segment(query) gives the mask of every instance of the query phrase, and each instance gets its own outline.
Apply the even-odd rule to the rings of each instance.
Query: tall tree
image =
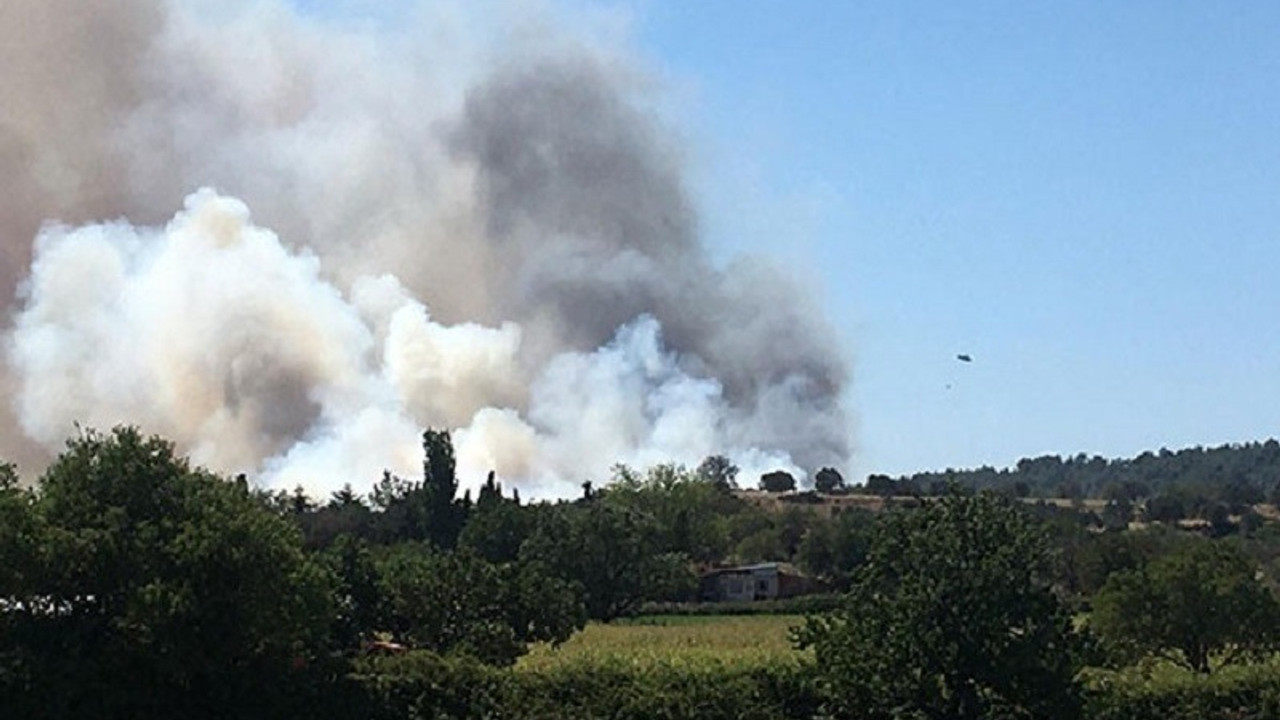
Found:
[[[1042,531],[1017,507],[999,497],[951,495],[917,509],[892,511],[881,517],[873,534],[866,563],[857,570],[844,608],[830,616],[810,618],[797,637],[802,644],[813,645],[821,678],[830,690],[834,715],[883,719],[910,717],[958,720],[994,717],[1021,718],[1072,718],[1078,705],[1073,677],[1076,669],[1071,618],[1048,586],[1049,556]]]
[[[455,472],[454,452],[449,432],[444,430],[427,429],[423,436],[424,463],[422,481],[415,482],[385,472],[381,481],[373,488],[372,499],[374,506],[381,511],[375,522],[377,536],[384,542],[427,541],[443,549],[453,548],[466,521],[467,505],[457,499],[458,481]]]
[[[466,520],[465,508],[457,501],[458,480],[456,476],[456,463],[450,433],[446,430],[427,429],[423,436],[424,462],[424,478],[422,488],[424,495],[428,539],[441,548],[453,548]]]

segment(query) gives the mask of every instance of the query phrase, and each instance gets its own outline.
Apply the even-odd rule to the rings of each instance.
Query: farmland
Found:
[[[788,637],[790,629],[802,623],[803,617],[792,615],[751,615],[747,616],[645,616],[612,623],[592,623],[557,648],[544,643],[533,647],[530,653],[520,660],[517,670],[540,670],[573,665],[626,665],[634,667],[693,664],[705,664],[729,667],[756,667],[776,662],[793,662],[804,656],[793,648]]]

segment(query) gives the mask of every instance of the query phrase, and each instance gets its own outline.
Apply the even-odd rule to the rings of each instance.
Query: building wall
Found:
[[[779,597],[781,575],[776,567],[753,567],[730,570],[722,570],[704,579],[702,596],[707,600],[740,602],[746,602]]]

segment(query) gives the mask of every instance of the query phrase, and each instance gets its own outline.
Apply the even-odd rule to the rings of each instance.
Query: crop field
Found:
[[[538,645],[519,661],[519,669],[542,670],[581,664],[638,666],[691,665],[726,667],[757,667],[778,662],[794,662],[805,656],[793,648],[789,640],[789,630],[803,623],[803,617],[792,615],[755,615],[751,616],[647,616],[606,624],[592,623],[561,646]]]

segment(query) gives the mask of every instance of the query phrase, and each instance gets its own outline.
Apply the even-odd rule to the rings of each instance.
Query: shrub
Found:
[[[619,720],[648,720],[652,718],[684,718],[703,720],[775,720],[813,718],[821,705],[809,666],[801,663],[771,663],[751,668],[711,661],[638,667],[622,663],[598,663],[561,666],[535,672],[513,672],[515,695],[520,698],[520,706],[510,717],[525,720],[557,720],[561,718],[613,718]]]
[[[1208,675],[1168,665],[1130,667],[1121,671],[1092,670],[1087,675],[1086,708],[1085,716],[1091,720],[1242,720],[1280,717],[1280,668],[1274,661],[1268,664],[1229,667]]]
[[[466,657],[417,652],[395,657],[360,659],[354,679],[364,687],[368,705],[359,716],[377,720],[437,719],[458,720],[501,718],[512,720],[558,720],[580,718],[611,718],[617,720],[648,720],[655,718],[702,720],[794,720],[816,717],[820,703],[809,665],[802,663],[773,663],[752,667],[706,662],[637,666],[625,662],[581,663],[528,670],[495,668]]]
[[[504,708],[515,704],[507,693],[508,685],[504,671],[467,656],[443,656],[427,651],[417,651],[398,656],[368,657],[357,660],[352,678],[363,688],[366,706],[360,716],[375,720],[403,720],[416,719],[463,720],[471,718],[505,717]]]

